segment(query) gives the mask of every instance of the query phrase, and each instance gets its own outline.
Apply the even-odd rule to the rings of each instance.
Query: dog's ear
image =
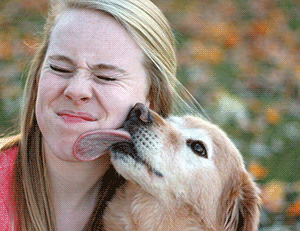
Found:
[[[259,189],[251,179],[250,175],[246,171],[241,174],[238,174],[232,177],[227,185],[229,186],[224,189],[223,193],[221,196],[221,208],[219,211],[219,217],[222,222],[223,230],[228,231],[254,231],[258,230],[259,218],[259,210],[260,202]]]

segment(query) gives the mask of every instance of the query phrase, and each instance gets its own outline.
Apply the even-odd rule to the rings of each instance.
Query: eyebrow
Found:
[[[57,61],[61,61],[70,63],[74,65],[75,65],[75,62],[73,60],[66,56],[60,55],[53,55],[48,57],[50,58],[49,59],[55,60]]]
[[[126,71],[116,66],[108,64],[102,63],[101,64],[97,64],[89,66],[92,70],[109,70],[114,71],[124,74],[128,73]],[[53,60],[67,62],[75,66],[76,66],[75,62],[70,58],[66,56],[60,55],[53,55],[48,57]]]

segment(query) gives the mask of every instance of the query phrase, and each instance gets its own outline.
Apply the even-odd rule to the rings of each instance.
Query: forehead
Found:
[[[51,33],[49,47],[50,52],[57,53],[66,53],[69,55],[77,56],[80,54],[81,57],[87,56],[96,59],[100,56],[108,61],[120,62],[119,57],[125,59],[136,59],[137,61],[141,60],[143,56],[140,48],[132,37],[121,23],[111,16],[100,11],[77,9],[70,9],[60,13],[58,20]]]
[[[172,124],[175,128],[181,132],[185,138],[199,140],[201,140],[205,142],[210,145],[211,145],[211,138],[205,128],[205,126],[201,126],[201,123],[199,123],[202,120],[197,121],[198,123],[194,123],[191,121],[187,121],[187,119],[183,117],[179,117],[173,116],[168,119]]]

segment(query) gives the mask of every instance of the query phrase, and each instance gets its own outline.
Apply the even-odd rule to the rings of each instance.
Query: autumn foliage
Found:
[[[248,169],[261,186],[263,202],[262,227],[272,226],[280,222],[285,228],[289,226],[293,230],[300,226],[297,220],[300,216],[300,189],[299,185],[300,173],[300,35],[300,2],[291,0],[161,0],[153,0],[162,10],[170,22],[176,36],[179,68],[178,77],[190,92],[195,96],[211,119],[225,130],[233,140],[244,156]],[[40,35],[47,12],[48,4],[46,0],[1,0],[0,5],[0,133],[8,134],[15,127],[22,103],[21,92],[30,60],[40,39]]]

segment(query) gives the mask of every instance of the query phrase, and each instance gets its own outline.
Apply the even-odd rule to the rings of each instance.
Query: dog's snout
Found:
[[[151,113],[148,107],[141,103],[137,103],[132,109],[130,112],[129,116],[132,118],[135,118],[145,123],[149,124],[153,121]]]

